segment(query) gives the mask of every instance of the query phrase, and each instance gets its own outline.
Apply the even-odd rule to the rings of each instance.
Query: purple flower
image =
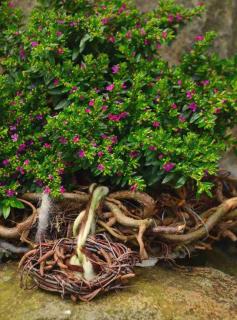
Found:
[[[8,159],[4,159],[2,162],[3,167],[4,166],[8,166],[10,162]]]
[[[16,134],[11,135],[12,140],[13,142],[17,142],[19,137],[19,135],[15,133]]]
[[[82,150],[81,150],[77,153],[79,158],[84,158],[85,156],[85,152]]]
[[[36,41],[32,41],[31,44],[32,47],[37,47],[39,43]]]
[[[13,197],[15,195],[15,191],[10,189],[6,190],[6,195],[9,197]]]
[[[115,86],[114,84],[109,84],[111,85],[106,86],[106,90],[111,92],[111,90],[112,92]]]
[[[35,116],[36,119],[40,121],[43,120],[43,115],[39,114]]]
[[[169,172],[175,167],[175,163],[168,162],[163,165],[163,169],[167,172]]]
[[[21,46],[19,51],[19,55],[21,60],[25,60],[26,57],[24,48]]]
[[[20,153],[24,152],[25,151],[27,147],[25,143],[21,144],[20,144],[17,151]]]
[[[195,112],[197,109],[197,104],[194,102],[193,102],[187,107],[193,112]]]
[[[183,19],[182,15],[178,14],[176,14],[176,21],[180,22],[180,21],[184,20]]]
[[[98,170],[100,171],[104,171],[105,168],[103,164],[99,164],[97,167]]]
[[[66,143],[67,145],[68,140],[64,137],[63,136],[59,138],[59,141],[60,143],[65,145]]]
[[[118,141],[118,137],[114,135],[115,136],[112,136],[110,140],[111,140],[112,144],[116,144]]]
[[[104,25],[108,24],[109,20],[109,18],[103,18],[101,21],[103,25]]]
[[[112,73],[115,74],[119,72],[120,68],[120,66],[119,65],[115,65],[110,69],[112,69]]]

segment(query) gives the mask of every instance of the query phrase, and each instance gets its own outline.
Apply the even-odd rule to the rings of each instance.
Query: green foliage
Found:
[[[159,55],[160,47],[169,45],[177,35],[179,28],[201,12],[202,8],[187,9],[177,5],[172,1],[160,1],[158,9],[146,14],[141,14],[131,5],[118,0],[108,1],[41,1],[44,5],[34,11],[26,28],[15,33],[8,29],[10,53],[1,61],[5,71],[0,77],[0,99],[1,103],[0,134],[0,197],[12,197],[18,192],[46,190],[56,196],[72,187],[68,178],[80,172],[88,172],[94,180],[110,184],[141,189],[159,183],[168,183],[177,188],[192,180],[196,181],[199,192],[209,192],[211,185],[206,176],[216,174],[218,161],[227,141],[226,130],[235,125],[236,95],[235,60],[221,60],[214,55],[208,54],[208,48],[214,37],[214,33],[207,33],[205,37],[197,36],[192,50],[182,58],[180,65],[170,67]]]

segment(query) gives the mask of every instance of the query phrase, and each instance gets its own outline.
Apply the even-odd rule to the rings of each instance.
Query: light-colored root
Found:
[[[144,211],[143,218],[147,218],[152,217],[155,213],[156,201],[155,203],[154,199],[147,194],[142,192],[121,191],[120,191],[119,192],[115,192],[109,195],[110,198],[121,200],[124,199],[128,199],[137,201],[144,209]]]
[[[39,206],[38,211],[38,223],[37,230],[35,238],[36,242],[39,242],[44,239],[46,234],[49,223],[50,211],[52,205],[51,202],[49,195],[44,193],[42,196],[40,208]]]
[[[27,242],[26,239],[30,230],[36,219],[37,214],[37,210],[34,205],[33,206],[30,202],[23,199],[18,198],[18,200],[32,208],[32,214],[22,222],[17,224],[15,227],[11,228],[6,227],[2,225],[0,225],[0,237],[6,239],[17,239],[21,238],[22,242]]]
[[[169,242],[183,243],[187,244],[201,239],[206,236],[208,230],[209,233],[215,225],[226,215],[227,215],[229,211],[237,207],[237,197],[233,198],[231,198],[225,201],[220,205],[219,205],[213,213],[207,219],[205,223],[205,226],[202,226],[198,229],[192,232],[190,232],[186,234],[181,235],[175,234],[164,234],[160,235],[163,239],[168,241]]]

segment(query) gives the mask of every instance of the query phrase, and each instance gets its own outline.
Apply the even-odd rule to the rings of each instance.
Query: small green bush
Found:
[[[159,2],[157,9],[150,13],[142,14],[129,3],[118,0],[108,1],[71,0],[67,1],[41,1],[43,6],[34,11],[27,26],[16,30],[9,28],[5,33],[8,37],[8,44],[2,64],[4,72],[0,77],[1,116],[0,121],[0,198],[13,197],[19,192],[43,190],[55,196],[72,187],[70,178],[81,172],[87,172],[94,180],[121,187],[130,186],[132,190],[145,188],[160,183],[168,183],[177,188],[182,186],[189,180],[196,181],[198,192],[210,192],[211,184],[206,177],[217,172],[219,159],[228,139],[225,131],[235,125],[236,97],[235,60],[221,60],[216,56],[208,53],[208,49],[215,36],[212,32],[196,36],[192,50],[184,56],[179,65],[171,66],[161,58],[159,52],[161,47],[169,45],[175,38],[180,28],[193,17],[201,13],[202,7],[187,9],[169,0]]]

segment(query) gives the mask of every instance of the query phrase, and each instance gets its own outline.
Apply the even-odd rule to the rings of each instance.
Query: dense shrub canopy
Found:
[[[213,32],[196,36],[192,50],[184,56],[180,64],[172,67],[158,55],[160,48],[171,43],[181,26],[200,13],[203,7],[187,9],[177,5],[172,1],[160,1],[156,10],[150,13],[142,14],[130,4],[118,0],[108,1],[71,0],[67,1],[42,1],[42,7],[34,11],[26,28],[10,28],[3,32],[7,37],[8,44],[1,62],[4,72],[0,77],[0,105],[1,109],[0,126],[0,198],[11,197],[18,192],[41,190],[57,195],[72,186],[70,177],[81,171],[87,171],[93,179],[114,185],[129,186],[134,190],[160,183],[169,183],[178,188],[190,180],[196,180],[199,192],[208,191],[211,187],[206,176],[216,174],[218,161],[226,143],[226,130],[235,124],[236,97],[234,90],[236,86],[234,75],[235,60],[224,61],[206,52],[214,36]],[[3,10],[11,10],[15,17],[14,8],[8,4]]]

